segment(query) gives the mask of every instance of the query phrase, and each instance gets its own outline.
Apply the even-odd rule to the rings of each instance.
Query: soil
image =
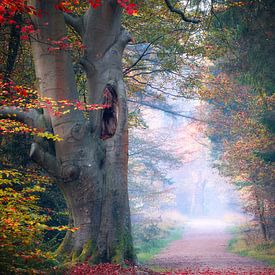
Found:
[[[165,248],[162,252],[157,255],[148,263],[148,267],[152,268],[156,267],[160,270],[164,270],[168,271],[173,270],[189,271],[190,272],[181,274],[260,274],[266,274],[275,275],[275,269],[268,269],[265,263],[250,258],[240,256],[227,251],[227,245],[232,236],[227,229],[225,224],[219,222],[214,220],[197,220],[189,222],[189,223],[184,231],[182,239],[172,242],[169,247]],[[212,270],[207,273],[207,270]]]

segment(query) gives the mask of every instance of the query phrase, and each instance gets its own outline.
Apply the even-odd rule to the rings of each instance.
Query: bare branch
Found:
[[[170,93],[166,91],[168,89],[162,89],[157,86],[152,85],[149,81],[146,82],[138,80],[137,78],[130,76],[126,76],[126,77],[131,79],[139,84],[143,85],[147,85],[146,86],[151,88],[151,89],[166,95],[171,96],[177,98],[183,97],[184,98],[189,98],[185,96],[187,95],[178,95]],[[142,92],[147,94],[149,94],[145,91]],[[192,99],[194,98],[190,98],[188,99]]]
[[[65,23],[70,26],[81,36],[83,36],[84,32],[84,28],[83,17],[75,17],[71,15],[67,14],[69,13],[64,13],[64,15]]]
[[[134,103],[135,103],[155,109],[171,114],[175,116],[179,116],[182,117],[196,121],[202,122],[204,123],[208,123],[207,121],[197,118],[186,115],[184,115],[178,112],[173,111],[163,108],[159,106],[154,105],[147,102],[141,101],[137,101],[129,99],[127,101]]]
[[[147,53],[148,49],[149,50],[153,43],[154,43],[161,38],[163,37],[161,36],[158,37],[148,44],[146,48],[145,48],[143,52],[135,62],[128,68],[123,71],[124,76],[125,75],[131,71],[131,69],[137,65]]]
[[[174,7],[173,6],[169,0],[164,0],[166,4],[170,11],[177,14],[181,16],[182,20],[189,23],[194,23],[196,24],[201,22],[202,21],[198,19],[188,18],[185,16],[184,12],[179,9],[178,9]]]

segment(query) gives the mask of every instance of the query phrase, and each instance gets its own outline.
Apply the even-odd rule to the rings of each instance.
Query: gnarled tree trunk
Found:
[[[68,232],[58,251],[60,255],[67,255],[77,260],[85,260],[89,258],[94,262],[121,262],[126,259],[132,261],[134,260],[131,232],[127,182],[128,143],[126,94],[122,76],[122,56],[124,48],[130,39],[128,33],[121,28],[121,9],[115,0],[102,0],[102,5],[95,10],[90,8],[82,18],[78,18],[63,14],[54,7],[60,2],[56,0],[40,1],[32,1],[33,6],[42,10],[43,17],[33,17],[35,25],[40,31],[32,41],[32,46],[36,73],[41,95],[57,100],[67,99],[71,101],[78,100],[78,94],[74,77],[73,67],[69,53],[63,50],[49,51],[49,41],[56,41],[66,36],[65,19],[82,37],[85,48],[84,55],[80,62],[86,72],[88,84],[88,103],[109,104],[110,108],[97,111],[91,111],[89,119],[85,119],[81,111],[72,109],[70,113],[56,117],[45,109],[43,115],[44,124],[55,134],[60,136],[63,140],[55,143],[55,150],[49,150],[47,145],[36,143],[32,145],[31,156],[45,169],[56,177],[59,185],[64,194],[70,214],[70,224],[80,229],[73,233]]]

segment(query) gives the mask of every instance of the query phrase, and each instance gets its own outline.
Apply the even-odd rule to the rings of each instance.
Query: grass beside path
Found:
[[[144,241],[140,242],[137,243],[135,247],[137,254],[138,261],[141,265],[149,261],[163,249],[169,245],[173,241],[181,239],[183,230],[183,228],[174,228],[172,229],[167,229],[163,235],[161,237]]]
[[[272,267],[275,267],[275,242],[271,241],[259,243],[256,244],[252,242],[247,240],[247,237],[240,229],[236,228],[230,231],[233,233],[233,238],[229,241],[228,246],[228,251],[235,253],[241,256],[246,256],[265,262]]]

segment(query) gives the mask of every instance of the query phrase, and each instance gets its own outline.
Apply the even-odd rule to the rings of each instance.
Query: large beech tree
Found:
[[[71,224],[80,229],[74,233],[68,232],[59,250],[60,253],[73,253],[73,257],[85,258],[92,255],[95,261],[113,261],[120,262],[125,259],[133,261],[133,254],[127,186],[127,166],[128,146],[126,94],[122,76],[121,60],[124,48],[130,39],[129,34],[121,28],[121,8],[116,1],[105,1],[96,9],[90,8],[82,18],[77,19],[69,16],[65,16],[66,21],[73,26],[82,38],[86,50],[81,62],[87,76],[87,86],[88,94],[87,103],[109,103],[110,107],[99,112],[91,112],[89,120],[85,119],[81,111],[73,110],[68,114],[57,117],[45,112],[41,119],[52,131],[63,139],[55,144],[54,155],[38,144],[32,144],[31,156],[43,167],[58,179],[58,183],[65,196],[70,215]],[[33,18],[35,25],[40,31],[32,41],[32,47],[36,74],[41,95],[57,100],[67,99],[73,101],[78,99],[78,94],[74,77],[73,67],[69,53],[65,51],[49,52],[48,40],[57,41],[66,36],[66,28],[63,14],[55,8],[59,1],[33,1],[33,7],[42,10],[43,16]]]
[[[127,183],[128,144],[127,101],[122,72],[122,59],[124,48],[131,39],[129,33],[122,27],[121,20],[123,2],[114,0],[91,1],[100,3],[97,8],[90,7],[82,17],[76,17],[64,13],[59,9],[61,1],[57,0],[33,0],[28,3],[39,12],[41,16],[32,15],[32,20],[36,31],[32,32],[31,43],[39,96],[50,98],[55,101],[66,100],[72,102],[79,101],[79,94],[77,88],[71,56],[65,49],[49,50],[51,42],[63,41],[67,34],[66,24],[70,25],[81,38],[84,46],[84,54],[79,62],[86,74],[87,80],[87,104],[104,104],[108,107],[98,111],[92,111],[87,118],[82,111],[71,107],[71,111],[57,116],[45,108],[41,111],[33,109],[27,112],[7,107],[1,108],[1,115],[16,114],[16,119],[36,128],[42,128],[63,139],[53,144],[46,140],[36,139],[31,148],[30,155],[36,162],[55,178],[66,199],[69,212],[70,225],[79,229],[73,233],[68,231],[58,250],[58,254],[77,260],[92,259],[93,262],[121,262],[125,260],[134,261],[135,257],[133,251]],[[170,1],[163,1],[172,13],[177,13],[184,21],[196,23],[199,21],[187,18],[182,11],[173,7]]]

